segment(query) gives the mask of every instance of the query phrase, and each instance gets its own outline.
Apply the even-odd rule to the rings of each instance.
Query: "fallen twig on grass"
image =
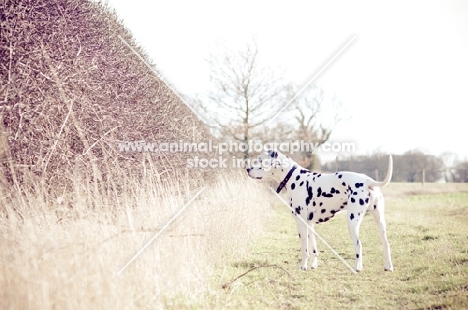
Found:
[[[281,267],[275,264],[270,265],[258,266],[252,268],[228,282],[224,283],[221,287],[224,289],[226,289],[230,287],[232,283],[233,283],[242,277],[253,271],[257,269],[264,268],[274,267],[280,269],[290,276],[290,278],[294,278],[293,277],[288,271]]]

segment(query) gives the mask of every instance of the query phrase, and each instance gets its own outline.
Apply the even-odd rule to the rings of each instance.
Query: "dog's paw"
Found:
[[[393,272],[393,265],[391,261],[387,261],[389,262],[385,262],[384,265],[384,271],[388,271]]]
[[[298,266],[297,268],[298,270],[307,271],[308,270],[307,266]]]

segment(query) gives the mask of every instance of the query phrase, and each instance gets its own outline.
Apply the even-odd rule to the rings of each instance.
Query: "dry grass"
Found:
[[[166,185],[159,184],[150,179],[125,185],[122,193],[114,205],[103,204],[107,197],[100,197],[94,208],[90,208],[94,198],[83,190],[87,187],[79,179],[74,181],[74,191],[61,198],[61,203],[48,205],[45,192],[38,183],[35,192],[14,193],[1,201],[0,209],[9,210],[0,217],[0,281],[2,306],[6,309],[100,309],[132,309],[168,307],[199,301],[212,290],[210,276],[223,265],[227,257],[241,257],[252,243],[252,239],[260,233],[266,220],[269,193],[258,187],[251,187],[243,174],[231,173],[220,177],[199,196],[176,221],[137,258],[120,276],[115,275],[195,193],[199,189],[184,187],[183,182]],[[2,197],[6,196],[6,189],[2,188]]]

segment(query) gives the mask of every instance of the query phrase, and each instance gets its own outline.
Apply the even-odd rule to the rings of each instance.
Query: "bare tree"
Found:
[[[317,147],[328,141],[335,126],[341,119],[336,106],[340,104],[336,97],[332,98],[326,103],[325,91],[316,84],[312,84],[293,102],[290,113],[293,115],[294,120],[297,125],[293,136],[295,140],[302,140],[305,142],[312,143]],[[315,149],[301,150],[302,160],[302,164],[310,169],[318,168],[319,162],[318,158],[315,153]],[[324,113],[323,108],[325,104],[333,105],[330,110],[332,115],[328,115],[328,120],[324,120]],[[297,93],[297,87],[291,87],[291,95]]]
[[[226,138],[246,143],[253,138],[252,131],[265,123],[278,109],[279,104],[284,101],[281,97],[284,85],[281,76],[268,67],[261,65],[258,58],[259,51],[255,40],[250,40],[243,50],[225,50],[221,53],[211,55],[207,61],[210,67],[210,79],[213,87],[199,105],[204,111],[209,119],[219,126],[221,135]],[[247,150],[243,157],[248,158]]]
[[[454,182],[458,182],[467,183],[468,181],[468,161],[464,160],[466,161],[461,161],[457,162],[452,170],[453,183]]]
[[[423,169],[425,172],[425,182],[435,182],[439,180],[443,177],[444,167],[443,161],[439,158],[433,155],[427,155],[422,150],[414,149],[406,152],[402,155],[398,156],[394,156],[394,165],[399,168],[402,178],[400,181],[413,182],[422,182]]]
[[[248,140],[257,140],[273,142],[280,140],[302,140],[320,145],[328,140],[334,127],[339,119],[336,112],[332,121],[324,122],[322,116],[325,99],[324,90],[314,84],[307,87],[295,98],[301,88],[283,79],[284,73],[279,73],[262,64],[259,58],[259,50],[255,40],[250,40],[242,50],[227,50],[211,55],[208,61],[212,86],[211,90],[203,97],[198,97],[198,107],[211,122],[219,126],[219,135],[225,139],[231,139],[248,144]],[[302,153],[301,163],[311,168],[316,161],[313,154],[313,150]],[[268,122],[276,117],[278,111],[293,98],[286,110],[275,121],[273,125]],[[335,104],[337,99],[329,99],[327,103]],[[248,150],[243,152],[243,157],[248,158],[249,154]]]
[[[442,153],[439,157],[442,162],[443,162],[444,168],[444,174],[445,182],[453,182],[455,177],[454,172],[454,170],[452,169],[457,161],[457,156],[455,153],[446,151],[448,152],[446,152]]]

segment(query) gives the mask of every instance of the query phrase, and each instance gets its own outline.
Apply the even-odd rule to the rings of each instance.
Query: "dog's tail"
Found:
[[[372,180],[371,181],[369,185],[371,187],[375,186],[382,187],[383,187],[390,183],[392,177],[393,167],[393,162],[392,157],[393,156],[389,155],[389,162],[388,166],[387,175],[385,179],[381,182],[376,181]]]

